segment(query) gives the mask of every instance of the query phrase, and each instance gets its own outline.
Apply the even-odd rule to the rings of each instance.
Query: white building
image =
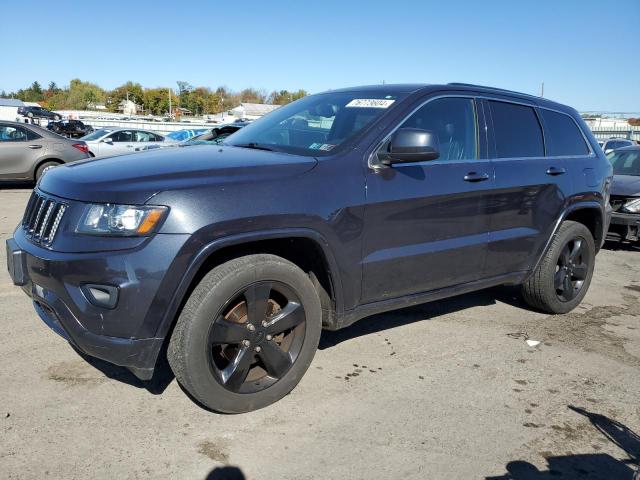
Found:
[[[261,104],[249,103],[241,103],[239,106],[234,108],[229,111],[230,114],[238,118],[255,119],[259,118],[264,115],[280,107],[280,105]]]
[[[133,101],[129,100],[123,100],[119,103],[118,107],[118,111],[122,112],[125,115],[136,115],[138,106]]]
[[[26,105],[21,100],[15,99],[4,98],[0,98],[0,120],[16,121],[18,108]]]

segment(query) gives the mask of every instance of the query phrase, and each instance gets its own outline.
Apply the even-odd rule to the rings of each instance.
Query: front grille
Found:
[[[28,203],[23,219],[22,224],[27,236],[33,243],[47,247],[51,246],[60,225],[63,216],[67,208],[66,204],[44,196],[34,190]]]

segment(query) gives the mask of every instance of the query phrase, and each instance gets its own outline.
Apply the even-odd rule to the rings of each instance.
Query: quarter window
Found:
[[[399,128],[415,128],[432,131],[438,137],[440,152],[439,160],[456,160],[477,159],[477,137],[474,100],[469,98],[450,97],[438,99],[428,102],[407,119]]]
[[[542,132],[535,110],[529,106],[497,101],[489,101],[492,116],[497,158],[544,157],[544,146]]]
[[[588,155],[590,151],[581,132],[573,119],[568,115],[544,109],[540,109],[546,126],[547,156],[571,156]]]

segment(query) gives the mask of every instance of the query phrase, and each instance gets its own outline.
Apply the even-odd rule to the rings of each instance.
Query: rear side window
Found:
[[[546,126],[547,152],[547,156],[569,156],[588,155],[590,151],[581,132],[573,119],[568,115],[544,109],[540,109]]]
[[[497,101],[489,101],[493,122],[497,158],[544,157],[544,147],[541,127],[534,109],[527,106]]]

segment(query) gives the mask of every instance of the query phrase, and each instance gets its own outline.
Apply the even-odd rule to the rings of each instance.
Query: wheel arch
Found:
[[[604,230],[604,223],[605,221],[602,204],[597,201],[588,201],[575,203],[567,207],[556,221],[553,230],[544,247],[537,258],[525,280],[535,271],[550,247],[553,239],[563,221],[569,220],[584,224],[591,232],[594,238],[596,248],[596,252],[598,252],[604,240],[606,233]]]
[[[50,162],[54,162],[60,165],[64,164],[65,162],[61,159],[54,157],[45,157],[43,158],[39,158],[37,162],[35,163],[33,168],[31,172],[31,176],[34,181],[36,181],[36,173],[41,166],[45,163]]]
[[[268,231],[247,233],[221,238],[202,246],[192,258],[177,287],[166,314],[156,332],[156,337],[165,339],[169,336],[179,314],[190,294],[205,274],[216,266],[239,256],[260,253],[268,253],[280,256],[292,262],[309,274],[320,297],[323,310],[323,326],[330,329],[336,327],[336,312],[342,308],[342,290],[336,262],[328,243],[320,233],[309,229],[284,229]]]

